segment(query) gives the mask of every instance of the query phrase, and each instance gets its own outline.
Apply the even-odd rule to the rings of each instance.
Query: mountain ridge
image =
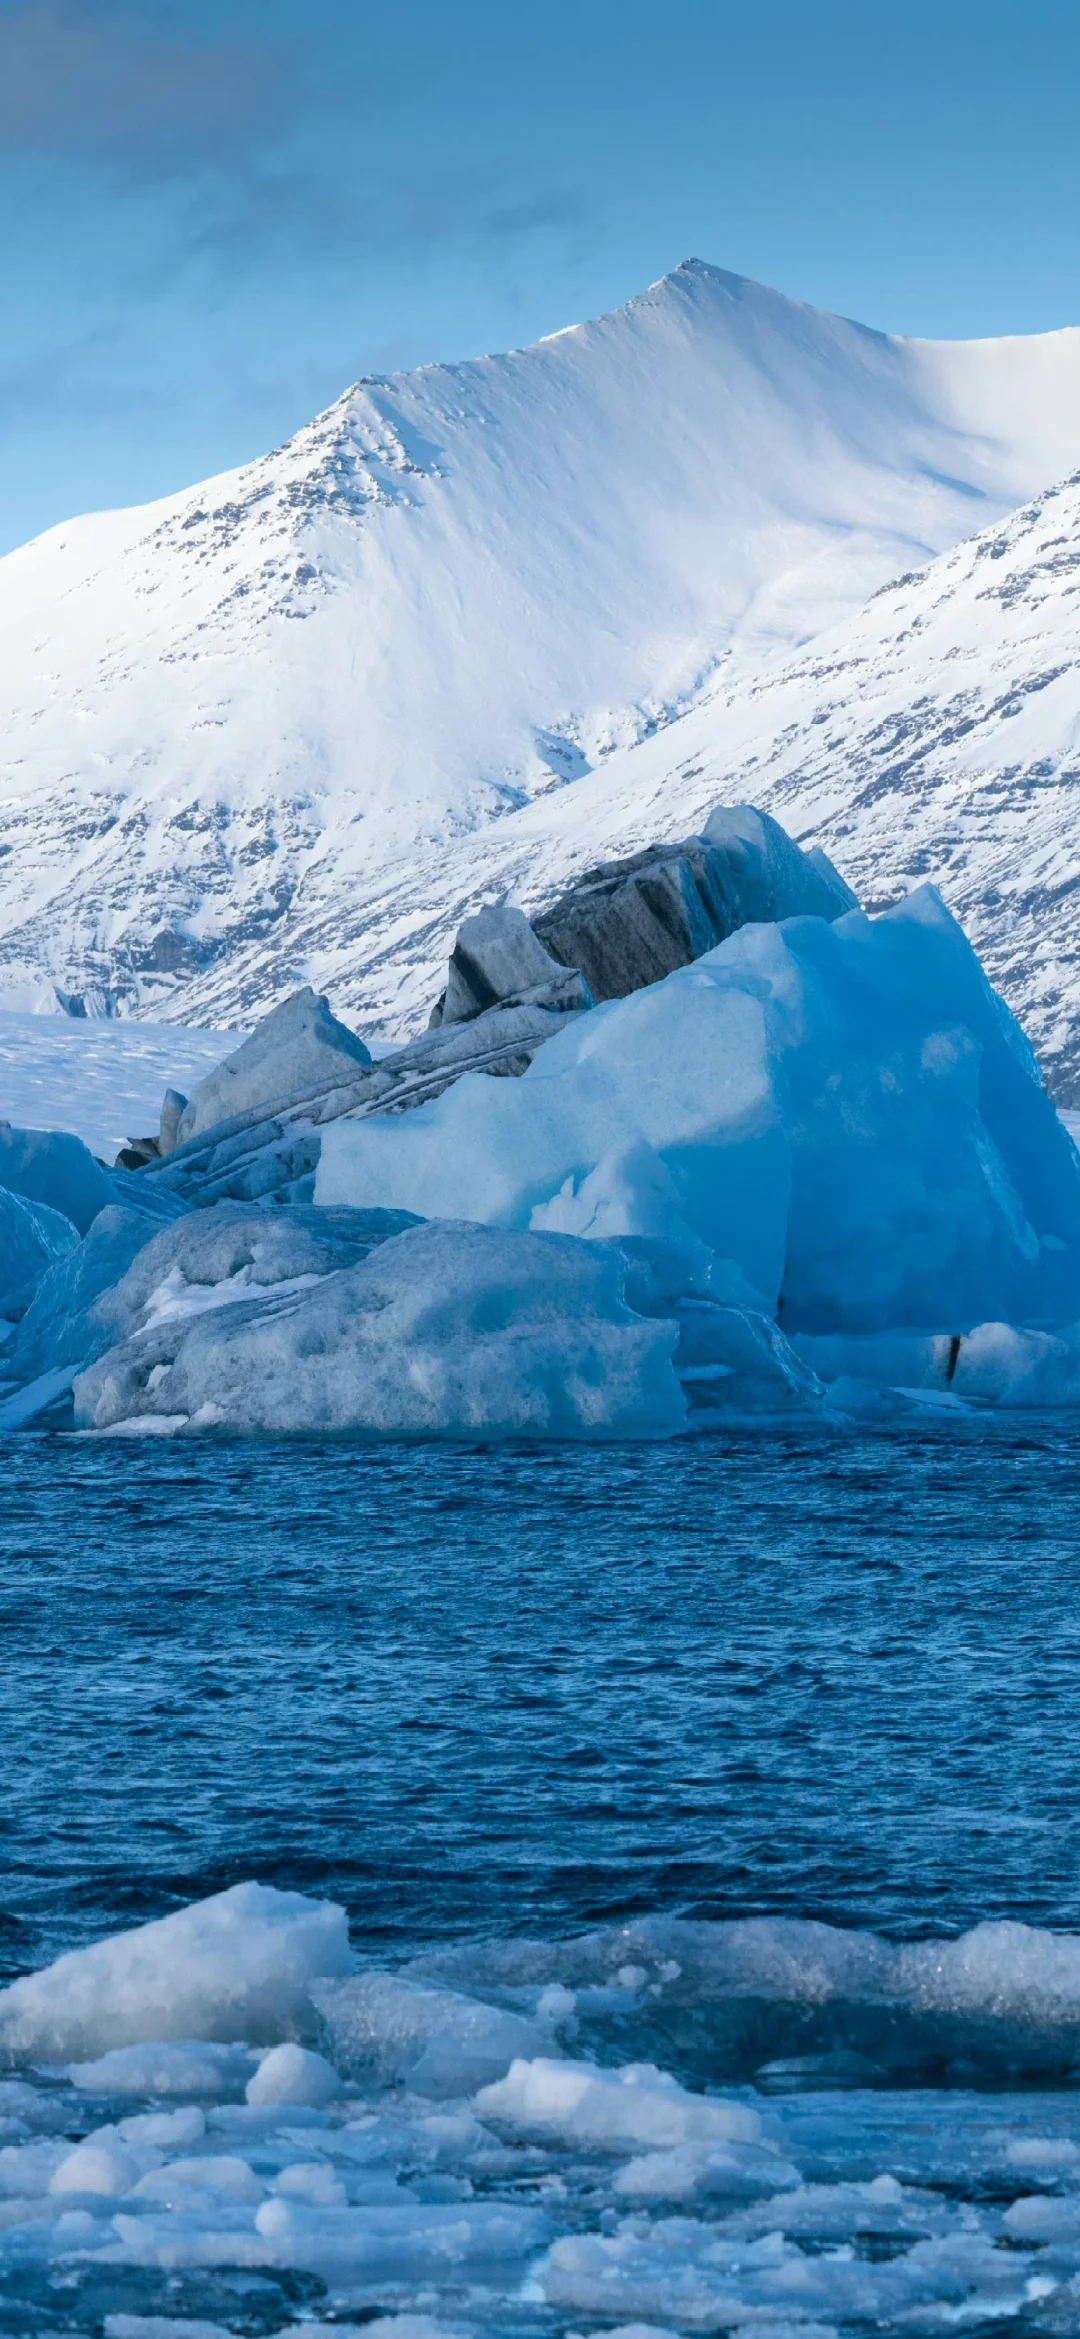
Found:
[[[331,987],[396,1037],[421,1011],[412,946],[445,925],[444,862],[476,849],[478,870],[505,823],[591,783],[610,761],[691,719],[696,704],[765,670],[851,616],[874,588],[998,516],[1080,454],[1080,331],[975,345],[902,342],[694,261],[617,310],[518,352],[359,383],[275,453],[143,510],[70,522],[0,562],[0,985],[10,1002],[48,983],[151,1017],[243,1022],[300,979]]]

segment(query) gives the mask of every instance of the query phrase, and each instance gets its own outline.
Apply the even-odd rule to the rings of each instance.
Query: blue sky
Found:
[[[156,0],[0,0],[0,548],[76,511],[162,494],[278,442],[358,375],[514,345],[620,302],[691,253],[890,330],[964,337],[1080,324],[1080,6],[1072,0],[530,0]]]

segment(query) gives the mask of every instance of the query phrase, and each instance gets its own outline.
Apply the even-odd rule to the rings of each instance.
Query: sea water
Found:
[[[216,2084],[76,2081],[67,2067],[14,2058],[0,2084],[0,2333],[162,2339],[385,2323],[405,2339],[469,2332],[825,2330],[1080,2329],[1080,1944],[1056,1937],[1080,1929],[1080,1449],[1068,1424],[943,1425],[901,1436],[759,1435],[650,1448],[506,1450],[12,1439],[2,1449],[0,1584],[4,1979],[247,1879],[343,1903],[371,1994],[363,2020],[310,2035],[342,2068],[346,2092],[328,2105],[260,2109],[246,2102],[243,2057]],[[491,2087],[469,2045],[494,2011],[534,2043],[510,2080]],[[86,2190],[57,2172],[88,2133],[113,2188]],[[435,2006],[440,2053],[418,2061],[410,2039]]]

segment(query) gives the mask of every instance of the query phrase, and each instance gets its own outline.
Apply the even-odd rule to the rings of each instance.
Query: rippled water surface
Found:
[[[257,2128],[242,2101],[204,2104],[204,2154],[243,2155],[254,2192],[243,2210],[208,2191],[186,2226],[173,2200],[87,2200],[58,2226],[48,2189],[61,2150],[156,2103],[65,2096],[62,2076],[20,2068],[0,2136],[0,2334],[166,2339],[201,2321],[240,2335],[413,2312],[462,2331],[589,2332],[637,2321],[674,2334],[760,2322],[768,2332],[966,2327],[1080,2331],[1080,1974],[1006,1945],[958,1980],[928,1945],[994,1918],[1080,1931],[1080,1449],[1069,1425],[995,1423],[976,1435],[778,1436],[595,1451],[11,1440],[0,1454],[0,1956],[4,1978],[247,1878],[344,1902],[365,1964],[401,1966],[532,2020],[546,1989],[572,2009],[557,2045],[606,2067],[647,2058],[675,2085],[758,2104],[762,2140],[705,2169],[701,2142],[650,2176],[651,2105],[618,2150],[566,2115],[540,2134],[512,2109],[452,2132],[392,2074],[353,2070],[345,2108]],[[815,1919],[902,1945],[841,1989],[731,1966],[732,1919]],[[494,2272],[468,2222],[478,2201],[519,2217],[518,2240]],[[372,2219],[413,2218],[375,2264]],[[291,2160],[323,2171],[295,2208]],[[435,2227],[462,2202],[459,2258]],[[784,2166],[780,2208],[760,2174]]]
[[[248,1875],[342,1898],[362,1941],[405,1948],[466,1933],[569,1930],[652,1909],[712,1916],[784,1911],[918,1935],[1005,1913],[1045,1925],[1080,1926],[1080,1444],[1072,1429],[960,1439],[770,1440],[612,1449],[496,1450],[9,1441],[0,1496],[3,1958],[11,1974],[75,1942]]]

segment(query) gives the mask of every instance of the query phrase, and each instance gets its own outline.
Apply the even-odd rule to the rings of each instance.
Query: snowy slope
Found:
[[[164,1089],[170,1085],[186,1093],[238,1044],[236,1033],[152,1026],[143,1021],[59,1018],[0,1011],[0,1113],[17,1127],[68,1130],[79,1136],[95,1154],[111,1164],[127,1138],[157,1132]]]
[[[360,385],[275,455],[152,508],[69,523],[0,563],[0,992],[54,978],[73,993],[106,984],[136,1013],[207,1023],[243,1021],[299,978],[327,982],[393,1032],[412,1020],[460,886],[460,840],[483,862],[504,828],[595,787],[588,773],[710,692],[844,618],[886,579],[965,536],[1080,459],[1080,331],[999,343],[936,345],[892,340],[693,262],[611,316],[521,352]]]

